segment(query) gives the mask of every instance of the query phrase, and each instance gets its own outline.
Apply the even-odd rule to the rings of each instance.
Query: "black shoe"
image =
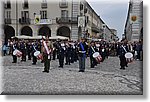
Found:
[[[128,65],[125,66],[128,67]]]
[[[48,72],[46,71],[41,71],[44,72]]]
[[[59,68],[63,68],[63,66],[59,66]]]
[[[83,70],[79,70],[79,72],[86,72]]]
[[[11,62],[14,63],[18,63],[16,62]]]
[[[65,65],[68,65],[68,63],[65,63]]]
[[[36,65],[36,63],[32,63],[32,65]]]
[[[126,70],[124,69],[126,68],[122,67],[119,69]]]

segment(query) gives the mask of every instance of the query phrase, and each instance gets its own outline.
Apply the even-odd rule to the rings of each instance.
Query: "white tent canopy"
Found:
[[[31,39],[40,39],[44,38],[45,40],[45,36],[38,35],[40,36],[35,36],[28,38]]]
[[[58,39],[65,40],[69,40],[69,38],[68,37],[60,36],[53,36],[48,38],[52,40]]]
[[[10,38],[12,38],[25,39],[30,39],[32,37],[30,36],[23,35],[19,36],[14,36]]]
[[[23,35],[19,36],[14,36],[10,38],[12,38],[25,39],[40,39],[44,38],[45,40],[45,36],[40,36],[42,35],[36,36],[32,36],[34,37]],[[61,40],[69,40],[69,38],[68,37],[60,36],[51,36],[53,37],[49,37],[49,39],[54,40],[60,39]]]
[[[12,38],[25,39],[40,39],[44,38],[45,40],[45,36],[40,36],[42,35],[38,36],[32,36],[34,37],[30,36],[22,35],[20,36],[14,36],[10,38]]]

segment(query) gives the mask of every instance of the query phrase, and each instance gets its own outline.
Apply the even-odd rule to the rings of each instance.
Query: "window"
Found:
[[[47,1],[45,0],[43,0],[41,4],[41,8],[47,8]]]
[[[5,11],[5,19],[11,19],[11,11]]]
[[[28,0],[24,0],[23,8],[26,9],[28,9]]]
[[[67,0],[61,0],[60,2],[60,6],[61,8],[65,8],[69,6],[68,5]]]
[[[21,11],[21,15],[22,19],[28,19],[29,17],[29,12],[27,11]]]
[[[7,0],[5,3],[5,9],[11,9],[11,5],[10,0]]]
[[[21,11],[21,18],[19,18],[20,25],[21,24],[30,24],[29,11]]]
[[[5,15],[5,22],[4,20],[5,24],[11,24],[11,11],[5,11],[4,17]]]
[[[47,11],[40,11],[41,19],[47,19]]]
[[[61,13],[61,17],[68,17],[68,11],[66,10],[62,10]]]
[[[80,10],[83,10],[83,4],[80,4]]]

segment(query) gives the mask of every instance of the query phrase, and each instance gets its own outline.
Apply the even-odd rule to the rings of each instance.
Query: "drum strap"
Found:
[[[92,45],[91,47],[94,52],[96,51],[94,49]]]
[[[43,41],[43,44],[45,49],[48,55],[49,53],[50,55],[50,52],[47,45],[45,41]]]
[[[15,49],[14,44],[13,46],[14,51]]]
[[[34,50],[37,51],[34,45],[33,46]]]
[[[122,47],[127,54],[127,51],[123,45]]]

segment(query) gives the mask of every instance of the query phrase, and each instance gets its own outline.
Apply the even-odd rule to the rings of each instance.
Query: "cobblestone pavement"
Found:
[[[32,65],[31,61],[24,62],[20,62],[20,58],[17,64],[12,64],[12,57],[10,56],[4,56],[6,57],[2,57],[3,69],[3,93],[1,94],[75,94],[73,95],[80,94],[95,94],[103,95],[130,94],[143,94],[142,73],[143,72],[142,61],[134,61],[133,63],[129,64],[126,70],[120,70],[119,61],[118,57],[110,57],[100,64],[93,69],[90,68],[89,58],[87,58],[86,63],[86,70],[84,73],[78,72],[78,62],[76,62],[70,65],[65,65],[64,68],[58,68],[58,60],[53,61],[52,59],[51,64],[51,68],[49,73],[43,73],[43,64],[41,64],[39,60],[37,64],[38,65]]]

